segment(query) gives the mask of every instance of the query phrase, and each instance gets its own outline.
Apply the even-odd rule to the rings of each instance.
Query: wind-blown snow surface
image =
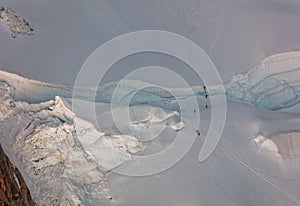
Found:
[[[144,141],[143,138],[155,135],[160,129],[154,125],[173,119],[165,125],[176,131],[184,128],[184,123],[180,122],[180,118],[172,118],[179,116],[178,112],[165,113],[162,109],[145,107],[133,107],[130,112],[135,114],[132,121],[121,121],[121,127],[115,126],[111,113],[104,113],[99,118],[99,127],[104,133],[98,132],[91,123],[81,119],[64,106],[62,99],[56,95],[68,98],[72,97],[74,89],[69,87],[57,86],[23,78],[0,70],[1,90],[1,122],[2,140],[16,160],[24,169],[23,171],[30,181],[34,183],[29,185],[37,202],[49,204],[53,201],[69,204],[95,205],[105,200],[113,202],[105,181],[105,174],[114,168],[131,159],[131,155],[141,151],[141,144],[139,140]],[[277,110],[287,108],[298,103],[298,74],[298,51],[272,56],[267,58],[259,65],[245,74],[235,75],[231,81],[225,84],[226,94],[233,98],[253,104],[264,109]],[[140,89],[144,82],[127,80],[120,83],[122,88],[115,99],[111,99],[112,94],[118,83],[104,85],[97,89],[75,88],[74,98],[93,101],[92,92],[97,91],[96,102],[107,103],[113,103],[121,102],[127,95]],[[256,144],[267,151],[272,152],[285,159],[299,159],[299,147],[298,133],[285,133],[272,138],[266,138],[260,135],[253,140]],[[174,100],[172,95],[161,90],[151,88],[146,90],[144,94],[137,94],[132,104],[150,104],[161,101]],[[287,199],[291,204],[298,203],[297,198],[287,193],[254,170],[249,164],[230,152],[228,158],[239,163],[262,181],[268,184]],[[184,88],[176,88],[171,91],[181,98],[188,98]],[[207,88],[209,95],[217,95],[223,91],[217,89],[221,86],[217,85]],[[196,86],[192,88],[194,95],[205,95],[206,93],[202,86]],[[126,116],[127,110],[120,107],[115,110],[121,117]],[[19,127],[13,126],[12,122],[17,122]],[[152,129],[148,129],[149,125]]]
[[[2,69],[28,78],[60,85],[73,85],[79,70],[88,55],[106,41],[125,33],[138,30],[149,29],[164,30],[180,34],[194,41],[210,55],[225,83],[235,74],[248,71],[269,55],[299,49],[300,36],[299,34],[300,4],[299,0],[200,0],[165,0],[138,1],[132,0],[119,1],[93,0],[84,1],[78,0],[55,0],[35,1],[3,0],[1,4],[11,8],[30,22],[35,31],[35,35],[28,37],[24,35],[12,40],[6,26],[0,25],[0,64]],[[197,160],[203,137],[197,139],[190,152],[174,167],[163,173],[148,177],[140,178],[125,177],[114,174],[108,174],[109,184],[114,202],[120,206],[162,205],[166,206],[201,205],[231,206],[236,205],[299,205],[299,180],[300,166],[298,157],[280,159],[273,153],[256,146],[253,139],[259,135],[267,138],[299,130],[299,116],[291,113],[267,111],[250,105],[242,104],[229,100],[228,105],[226,126],[220,143],[216,150],[208,160],[199,164]],[[157,65],[173,69],[194,85],[202,84],[188,67],[173,59],[169,61],[162,57],[139,55],[132,59],[125,60],[111,69],[110,75],[105,78],[106,82],[117,81],[130,71],[142,66]],[[204,136],[209,124],[209,110],[203,109],[205,98],[199,98],[201,117],[201,131]],[[299,107],[289,111],[299,113]],[[10,104],[9,100],[4,108]]]

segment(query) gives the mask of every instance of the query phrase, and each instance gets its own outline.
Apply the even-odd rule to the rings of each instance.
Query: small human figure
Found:
[[[201,134],[199,130],[196,130],[196,133],[199,137]]]
[[[196,113],[196,109],[194,109],[194,113]]]
[[[208,98],[208,95],[206,93],[205,97]]]
[[[206,105],[205,108],[208,108],[208,105]]]

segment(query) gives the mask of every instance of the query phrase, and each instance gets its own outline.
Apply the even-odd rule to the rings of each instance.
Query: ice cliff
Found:
[[[299,97],[300,91],[300,52],[296,51],[297,52],[290,52],[278,54],[268,57],[255,67],[247,72],[235,75],[232,80],[225,84],[226,93],[229,97],[263,108],[271,110],[278,110],[291,107],[299,103],[300,99]]]
[[[142,89],[147,83],[136,80],[123,80],[119,82],[112,82],[96,88],[76,88],[53,85],[23,78],[15,74],[0,71],[0,80],[6,82],[11,86],[13,96],[17,100],[32,103],[37,103],[50,100],[57,96],[69,98],[76,98],[89,101],[93,101],[105,103],[126,103],[133,93],[136,93],[129,103],[134,104],[146,104],[164,107],[174,102],[175,98],[187,98],[194,94],[199,96],[223,94],[225,92],[228,97],[266,109],[271,110],[278,110],[291,107],[299,103],[300,99],[299,96],[300,88],[299,84],[300,76],[300,52],[291,52],[273,55],[265,59],[259,64],[247,72],[234,75],[232,80],[223,85],[218,85],[206,87],[202,86],[191,86],[192,92],[191,94],[187,88],[169,88],[161,89],[159,85]],[[119,91],[112,96],[117,86]]]
[[[132,156],[143,149],[142,141],[144,137],[149,138],[163,122],[167,128],[177,131],[183,128],[184,124],[180,119],[180,114],[175,111],[166,111],[148,105],[157,105],[160,101],[165,103],[159,104],[162,108],[175,100],[174,95],[178,98],[187,98],[192,95],[184,88],[173,88],[161,89],[157,87],[149,87],[139,91],[144,86],[145,82],[134,80],[114,82],[95,88],[77,88],[58,86],[24,78],[4,71],[0,71],[0,139],[15,164],[19,166],[37,203],[67,205],[89,205],[106,201],[112,202],[106,182],[106,173],[127,161],[131,160]],[[300,52],[289,52],[268,57],[262,63],[245,73],[234,75],[231,81],[224,84],[225,94],[230,97],[269,110],[278,110],[294,106],[299,103]],[[101,133],[89,122],[79,118],[64,105],[62,98],[74,98],[105,103],[126,103],[131,93],[138,92],[131,101],[132,107],[130,112],[136,113],[132,121],[124,121],[121,130],[114,124],[110,113],[105,113],[100,116]],[[271,140],[260,137],[255,140],[261,147],[275,152],[282,156],[292,156],[300,152],[283,147],[284,143],[279,143],[279,137]],[[224,93],[220,84],[211,87],[197,86],[192,87],[193,95],[216,95]],[[120,114],[127,111],[118,106],[116,113]],[[135,107],[134,104],[146,104],[148,107]],[[117,94],[112,95],[117,86],[119,90]]]

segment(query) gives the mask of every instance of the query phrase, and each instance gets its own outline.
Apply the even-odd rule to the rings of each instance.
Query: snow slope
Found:
[[[243,73],[235,78],[231,85],[238,96],[228,93],[235,98],[259,106],[255,107],[228,99],[227,120],[220,143],[210,158],[206,162],[198,163],[198,155],[209,126],[210,110],[205,108],[205,104],[209,104],[209,99],[198,97],[201,120],[201,137],[197,139],[190,151],[177,165],[160,174],[141,178],[126,177],[111,173],[107,175],[109,183],[102,188],[110,188],[113,203],[121,206],[160,205],[168,206],[201,205],[299,205],[299,167],[299,158],[292,153],[292,158],[279,158],[275,155],[256,146],[253,139],[259,135],[268,138],[281,134],[292,134],[286,140],[297,138],[296,133],[299,129],[299,115],[283,112],[287,110],[272,111],[264,110],[266,97],[260,93],[261,89],[270,95],[266,98],[276,101],[270,105],[270,109],[282,108],[291,105],[295,93],[290,89],[295,86],[293,73],[272,75],[272,71],[266,70],[262,66],[258,66],[268,77],[264,84],[257,85],[252,92],[243,80],[251,80],[251,74],[248,70],[261,62],[266,56],[300,49],[299,16],[300,5],[298,0],[200,0],[170,0],[162,1],[158,0],[144,1],[129,0],[123,1],[90,0],[86,1],[72,0],[53,0],[35,1],[4,0],[0,3],[7,8],[11,8],[27,20],[35,31],[33,36],[20,36],[13,40],[6,25],[0,24],[0,68],[11,73],[15,73],[30,79],[36,79],[42,82],[48,82],[52,85],[73,85],[79,70],[88,55],[106,41],[126,32],[147,29],[165,30],[180,34],[194,41],[207,52],[215,64],[224,82],[228,81],[236,74]],[[172,58],[149,56],[140,54],[127,59],[113,66],[105,79],[105,83],[117,81],[130,71],[143,66],[155,65],[168,67],[177,72],[192,85],[201,85],[201,81],[189,67]],[[9,121],[1,131],[5,136],[0,139],[6,150],[10,150],[10,158],[17,162],[18,160],[12,150],[10,139],[25,128],[29,122],[22,118],[16,127],[17,118]],[[4,98],[0,111],[1,118],[13,117],[14,111],[10,109],[15,104],[8,98]],[[50,96],[22,96],[28,100],[50,100],[45,107],[55,102],[54,92],[50,92]],[[156,152],[155,147],[171,143],[173,135],[169,135],[169,139],[163,139],[148,152]],[[279,99],[276,92],[272,89],[274,82],[281,90]],[[252,80],[261,82],[263,76],[259,74]],[[23,114],[27,116],[26,104],[22,101]],[[292,107],[290,111],[299,113],[299,107]],[[90,205],[99,205],[97,201],[91,199]],[[50,164],[60,159],[51,158]],[[60,202],[59,198],[53,200],[53,203]],[[288,78],[289,86],[283,83]],[[54,118],[60,126],[61,120]],[[240,83],[241,87],[235,87],[236,83]],[[44,94],[41,88],[38,94]],[[291,148],[289,152],[298,151]],[[283,148],[287,147],[283,140]],[[46,109],[46,114],[52,109]],[[54,152],[53,157],[59,156]],[[20,162],[15,165],[23,166]],[[270,61],[267,65],[273,65]],[[30,105],[34,102],[26,102]],[[80,152],[78,158],[82,157]]]
[[[163,128],[165,122],[171,130],[178,131],[184,127],[184,123],[180,119],[178,112],[166,112],[162,109],[151,107],[139,108],[131,107],[135,115],[133,121],[124,122],[123,129],[111,125],[106,128],[102,127],[100,132],[89,122],[78,117],[64,105],[63,101],[58,95],[52,100],[35,104],[14,99],[16,84],[9,85],[6,81],[1,81],[0,94],[0,132],[1,142],[9,152],[25,176],[35,201],[40,205],[46,204],[75,205],[92,205],[113,203],[106,181],[106,174],[123,163],[131,160],[133,155],[141,151],[143,138],[152,137],[157,132],[157,128]],[[108,114],[100,117],[107,125],[109,121]],[[117,107],[115,112],[125,114],[126,110]],[[31,86],[25,81],[21,81],[24,88]],[[38,96],[40,94],[34,94],[30,97]],[[28,91],[23,89],[23,93]]]
[[[182,129],[184,125],[179,118],[172,119],[180,114],[176,112],[165,113],[163,109],[147,107],[131,107],[132,121],[120,120],[122,126],[116,126],[111,113],[107,112],[99,116],[99,127],[104,133],[98,132],[91,123],[79,118],[65,106],[59,95],[66,98],[72,97],[74,91],[72,87],[57,86],[23,78],[17,75],[1,71],[0,76],[2,86],[1,103],[1,122],[2,131],[11,132],[3,135],[3,140],[12,151],[25,173],[35,184],[30,186],[37,202],[42,203],[57,201],[63,204],[73,204],[93,205],[111,199],[105,180],[105,174],[126,161],[130,161],[131,155],[141,151],[140,141],[149,141],[155,138],[163,127],[162,122],[167,122],[166,126],[176,131]],[[233,98],[252,104],[263,109],[276,110],[287,108],[293,106],[298,103],[298,52],[282,53],[267,58],[255,68],[244,74],[236,74],[230,82],[225,84],[226,94]],[[296,132],[265,139],[261,134],[253,140],[261,148],[275,153],[284,159],[299,158],[299,146]],[[96,89],[97,93],[96,102],[109,103],[119,103],[131,93],[139,90],[145,83],[134,80],[121,81],[121,89],[114,100],[110,99],[118,83],[108,83]],[[149,88],[137,95],[131,104],[150,104],[161,101],[174,100],[173,96],[161,90]],[[77,94],[74,98],[92,101],[92,95],[95,89],[76,88]],[[268,180],[254,172],[248,165],[233,153],[228,155],[229,159],[236,160],[264,181],[270,184]],[[168,90],[182,98],[188,98],[183,87]],[[16,133],[12,133],[9,128],[16,117],[21,124]],[[194,94],[204,96],[206,93],[202,85],[193,87]],[[293,203],[299,201],[271,183],[273,187],[287,197]],[[120,117],[126,117],[127,109],[121,107],[114,110]],[[210,93],[211,87],[207,89],[209,95],[218,95],[218,85],[213,87],[215,92]],[[65,191],[62,196],[60,190],[52,189],[58,187]],[[86,199],[86,189],[91,191]],[[39,193],[45,190],[49,192]]]
[[[62,101],[58,96],[48,102],[37,104],[29,104],[25,102],[15,102],[11,95],[9,86],[5,83],[1,83],[1,142],[9,153],[20,167],[23,174],[27,177],[26,181],[36,202],[40,205],[46,204],[75,205],[90,205],[105,200],[110,201],[110,193],[105,181],[105,174],[122,163],[131,159],[131,155],[137,152],[141,149],[138,141],[134,136],[114,134],[116,135],[107,136],[103,133],[97,131],[92,124],[79,118],[73,113],[65,107]],[[93,191],[88,194],[85,191]]]

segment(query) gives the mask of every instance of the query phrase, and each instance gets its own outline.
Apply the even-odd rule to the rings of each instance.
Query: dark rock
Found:
[[[32,199],[30,195],[30,192],[26,185],[26,184],[21,174],[17,168],[10,162],[8,158],[3,151],[3,150],[0,144],[0,206],[32,206],[36,205]]]

